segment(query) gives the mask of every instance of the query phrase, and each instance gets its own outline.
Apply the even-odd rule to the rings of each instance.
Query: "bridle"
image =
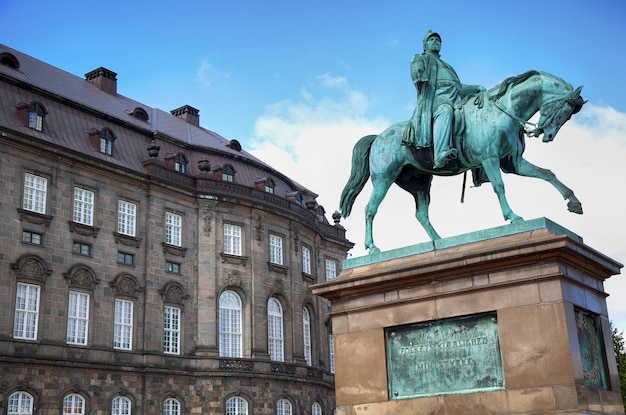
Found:
[[[544,129],[549,125],[553,124],[556,117],[566,105],[570,105],[572,107],[572,111],[570,115],[577,113],[587,101],[584,101],[580,94],[582,86],[562,97],[553,99],[544,103],[540,112],[548,112],[548,108],[557,108],[554,110],[550,111],[548,116],[540,123],[533,123],[522,119],[509,111],[499,102],[499,98],[494,101],[494,105],[501,111],[520,124],[525,134],[529,137],[536,137],[543,133]]]

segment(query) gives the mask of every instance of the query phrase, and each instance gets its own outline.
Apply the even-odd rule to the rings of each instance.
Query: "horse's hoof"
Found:
[[[370,248],[369,249],[369,255],[378,254],[380,253],[380,249],[376,247],[372,247]]]
[[[569,202],[567,206],[569,211],[573,213],[582,214],[583,214],[582,204],[579,202]]]

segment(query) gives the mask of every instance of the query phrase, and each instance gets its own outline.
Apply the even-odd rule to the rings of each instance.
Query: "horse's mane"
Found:
[[[490,100],[495,101],[502,97],[508,90],[508,89],[525,81],[532,76],[538,75],[541,73],[536,70],[530,70],[522,74],[509,77],[504,80],[499,86],[498,92],[494,96],[490,97]]]

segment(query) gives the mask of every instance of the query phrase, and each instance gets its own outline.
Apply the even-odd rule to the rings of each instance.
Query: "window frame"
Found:
[[[42,246],[43,244],[43,234],[41,233],[23,229],[22,231],[22,235],[21,242],[26,244]],[[38,242],[34,240],[38,238]]]
[[[27,392],[23,391],[17,391],[9,395],[7,402],[7,415],[20,415],[33,414],[34,402],[35,401],[34,396]],[[27,410],[23,410],[25,405],[29,405],[28,406]],[[11,410],[14,405],[17,410],[13,411]]]
[[[301,249],[302,261],[302,271],[303,273],[308,275],[312,275],[311,260],[311,249],[307,246],[302,245]]]
[[[133,346],[134,314],[134,303],[133,301],[121,298],[115,298],[114,303],[114,327],[113,348],[117,350],[132,350]]]
[[[181,351],[180,345],[181,339],[181,330],[182,312],[181,308],[165,304],[163,314],[163,353],[175,355],[180,355]],[[175,314],[175,319],[173,318]]]
[[[43,131],[43,125],[45,117],[47,112],[43,106],[43,105],[38,102],[33,102],[28,106],[26,123],[28,128],[41,132]]]
[[[226,164],[221,167],[221,180],[224,181],[233,183],[235,178],[235,174],[236,172],[232,165],[228,164]]]
[[[165,271],[169,273],[180,274],[181,274],[181,264],[173,261],[166,260],[166,262]]]
[[[73,241],[72,249],[72,253],[75,254],[87,256],[91,257],[92,255],[92,245],[90,244],[78,241]],[[88,252],[84,252],[84,251],[86,247]]]
[[[111,415],[132,415],[132,403],[130,399],[126,397],[122,396],[117,396],[112,399],[111,404]]]
[[[182,235],[183,219],[182,215],[170,211],[166,211],[165,218],[165,243],[173,246],[182,247]]]
[[[136,265],[135,264],[135,254],[121,251],[118,251],[117,256],[117,263],[120,264],[132,266]]]
[[[311,314],[307,307],[303,307],[302,317],[303,321],[303,336],[304,356],[308,366],[312,366],[312,353],[311,320]]]
[[[329,334],[329,369],[331,373],[335,373],[335,369],[334,350],[334,338],[332,334]]]
[[[24,174],[23,188],[22,209],[26,211],[32,212],[44,215],[47,211],[48,183],[48,178],[43,176],[28,172]],[[27,182],[32,178],[32,185]]]
[[[174,398],[168,398],[164,400],[163,405],[163,415],[181,415],[181,412],[182,404],[178,399]]]
[[[116,137],[114,133],[110,129],[106,128],[102,128],[98,135],[98,149],[100,153],[112,156],[113,154],[113,148]]]
[[[243,305],[242,300],[239,294],[232,290],[225,290],[220,294],[218,302],[218,352],[220,357],[230,357],[239,358],[243,357]],[[231,299],[235,300],[236,304],[232,304]]]
[[[325,277],[326,281],[329,281],[337,277],[337,261],[334,260],[326,257],[325,262]],[[328,266],[332,264],[332,268]]]
[[[72,393],[67,395],[63,399],[63,403],[62,414],[75,414],[84,415],[86,411],[85,412],[86,401],[84,397],[76,393]],[[80,403],[79,408],[76,408],[76,403],[78,402]],[[80,411],[76,411],[76,409],[80,409]],[[68,403],[70,404],[68,408]]]
[[[118,203],[118,219],[117,232],[123,235],[134,237],[136,236],[137,212],[137,204],[119,198]]]
[[[285,362],[284,351],[284,316],[282,304],[276,297],[270,297],[267,302],[267,326],[268,348],[268,352],[271,361]]]
[[[226,400],[225,405],[225,415],[248,415],[248,401],[244,398],[240,396],[233,396]]]
[[[283,238],[277,234],[271,233],[269,235],[269,262],[273,264],[280,265],[284,265],[283,250]]]
[[[79,186],[74,186],[73,198],[72,221],[76,223],[88,226],[93,226],[95,207],[95,192]],[[90,195],[91,200],[88,199]]]
[[[38,336],[38,327],[41,302],[41,292],[42,288],[40,285],[21,282],[17,282],[16,288],[15,299],[13,334],[13,339],[33,340],[37,340]],[[34,309],[29,309],[33,300],[32,295],[35,294]],[[25,290],[23,294],[19,291]],[[23,307],[19,305],[23,302]],[[34,290],[34,293],[30,292]]]
[[[323,415],[323,409],[320,403],[318,402],[313,402],[312,406],[311,407],[311,415]]]
[[[242,237],[243,231],[242,226],[237,225],[229,223],[224,223],[223,228],[223,253],[229,255],[238,256],[242,256],[243,245],[242,241]]]
[[[70,290],[68,294],[67,322],[66,339],[66,343],[72,345],[80,345],[84,346],[88,344],[88,340],[89,328],[91,295],[80,291]],[[73,294],[76,298],[76,300],[72,300]],[[78,341],[77,339],[82,339],[82,341]],[[75,304],[74,308],[71,304]]]
[[[276,403],[276,415],[293,415],[293,405],[290,400],[289,400],[285,398],[280,398]]]

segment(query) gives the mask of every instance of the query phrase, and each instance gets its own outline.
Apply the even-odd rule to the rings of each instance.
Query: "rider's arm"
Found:
[[[414,84],[418,84],[423,82],[427,82],[428,80],[425,70],[424,59],[422,54],[416,54],[413,58],[410,65],[411,72],[411,76]]]
[[[462,89],[463,96],[466,96],[481,92],[486,90],[485,87],[478,85],[469,85],[463,84],[461,85]]]

